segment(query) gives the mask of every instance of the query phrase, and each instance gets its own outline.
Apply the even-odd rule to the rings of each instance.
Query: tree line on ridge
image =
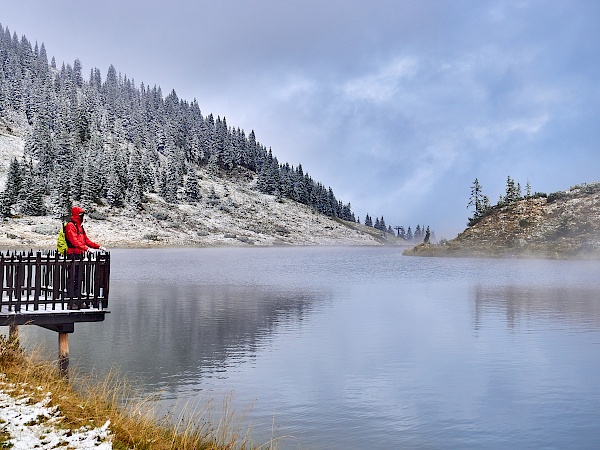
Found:
[[[91,69],[88,78],[84,77],[80,60],[58,67],[53,56],[49,62],[44,44],[32,46],[24,35],[21,39],[0,24],[0,118],[18,122],[24,117],[26,132],[23,159],[10,161],[6,187],[0,194],[0,213],[5,216],[17,213],[32,215],[54,214],[61,217],[74,201],[91,208],[98,204],[141,209],[148,193],[156,193],[169,203],[193,203],[201,200],[197,170],[202,168],[211,174],[223,177],[233,176],[242,169],[256,174],[258,191],[287,198],[305,204],[326,215],[352,221],[356,221],[350,203],[345,204],[335,196],[331,188],[313,179],[298,165],[280,164],[272,151],[257,141],[254,130],[247,135],[243,130],[228,125],[225,118],[203,115],[196,100],[189,102],[178,97],[174,90],[164,97],[160,87],[141,84],[137,86],[134,80],[122,75],[111,65],[104,80],[98,68]]]

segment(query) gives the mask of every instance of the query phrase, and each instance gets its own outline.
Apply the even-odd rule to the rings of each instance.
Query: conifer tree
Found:
[[[51,212],[53,213],[54,217],[61,218],[68,215],[72,205],[70,191],[70,174],[67,170],[63,171],[59,170],[56,177],[51,179],[50,186],[50,198]]]
[[[5,190],[7,196],[6,200],[11,208],[19,199],[19,195],[22,189],[23,183],[23,177],[21,165],[16,158],[13,158],[10,163],[7,176],[7,180]]]
[[[198,178],[195,169],[189,168],[184,188],[186,201],[190,203],[195,203],[201,199],[200,187],[199,189]]]
[[[12,213],[11,210],[11,206],[12,206],[9,200],[9,196],[6,190],[4,190],[0,192],[0,215],[2,215],[2,217],[10,217]]]
[[[516,186],[514,181],[509,175],[507,178],[506,192],[503,199],[503,203],[508,204],[512,203],[520,199],[521,195],[520,189],[520,185]]]
[[[130,205],[136,209],[141,209],[144,195],[144,176],[142,170],[142,154],[140,148],[135,145],[131,153],[128,167],[127,190],[127,200]]]
[[[216,154],[211,154],[208,160],[207,167],[207,173],[215,177],[219,175],[219,173],[218,158]]]
[[[341,213],[340,218],[344,220],[354,222],[354,217],[351,210],[351,206],[349,202],[348,204],[342,206],[342,210]]]
[[[143,203],[144,198],[143,191],[139,178],[134,178],[130,187],[128,191],[129,195],[128,196],[128,202],[131,208],[137,211],[142,209]]]
[[[164,189],[162,193],[163,197],[167,202],[172,203],[177,203],[178,199],[178,180],[179,176],[178,173],[177,162],[173,158],[169,158],[166,169],[164,173]]]
[[[70,185],[71,198],[77,201],[81,200],[82,187],[83,183],[84,165],[84,155],[78,154],[74,161],[74,165],[69,169],[71,176],[70,182],[71,186]]]
[[[83,173],[81,179],[81,202],[85,207],[89,207],[95,203],[100,198],[102,185],[100,171],[96,166],[94,157],[90,154],[84,162]]]
[[[429,225],[427,226],[425,234],[424,241],[423,242],[427,244],[430,243],[431,234]]]
[[[126,195],[125,194],[125,187],[122,182],[121,178],[118,173],[114,166],[111,166],[109,170],[108,176],[106,182],[106,199],[109,205],[115,207],[122,207],[124,204]]]
[[[473,206],[474,210],[473,218],[469,220],[478,219],[484,212],[484,201],[483,188],[476,177],[471,187],[471,196],[466,208]]]
[[[44,189],[30,169],[27,169],[24,174],[24,182],[20,197],[21,197],[20,204],[22,213],[31,216],[42,216],[46,214],[46,210],[43,197]]]
[[[36,172],[41,176],[40,180],[45,189],[48,185],[48,181],[54,170],[54,166],[55,156],[52,143],[52,138],[50,130],[47,125],[46,119],[37,118],[31,131],[27,136],[25,140],[24,152],[25,156],[35,158],[37,161]]]
[[[307,204],[308,200],[308,195],[305,182],[303,169],[301,164],[299,164],[294,175],[294,183],[293,188],[292,199],[300,203]],[[337,206],[335,209],[337,210]]]

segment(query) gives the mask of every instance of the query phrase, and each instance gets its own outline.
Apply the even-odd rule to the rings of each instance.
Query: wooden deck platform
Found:
[[[110,269],[110,253],[106,252],[85,254],[81,259],[71,259],[63,257],[55,251],[46,252],[28,252],[0,253],[0,326],[15,325],[37,325],[63,333],[72,333],[76,322],[94,322],[103,321],[108,311],[108,304]]]

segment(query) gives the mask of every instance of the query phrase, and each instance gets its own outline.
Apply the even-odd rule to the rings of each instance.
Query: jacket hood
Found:
[[[77,206],[73,206],[71,212],[71,220],[79,225],[81,224],[81,219],[80,214],[85,213],[85,211],[81,208]]]

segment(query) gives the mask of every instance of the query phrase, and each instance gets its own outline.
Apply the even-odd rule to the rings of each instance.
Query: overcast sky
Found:
[[[85,77],[96,66],[105,77],[110,64],[137,83],[161,86],[164,96],[174,89],[180,99],[197,100],[204,115],[226,116],[228,125],[255,131],[258,140],[283,162],[299,165],[315,179],[332,188],[339,199],[351,203],[362,223],[367,212],[374,218],[384,216],[387,224],[415,227],[417,223],[431,226],[438,238],[451,238],[464,229],[469,213],[466,207],[472,182],[477,176],[493,204],[504,191],[507,175],[538,192],[554,192],[584,182],[600,180],[600,1],[495,1],[311,0],[129,1],[21,0],[1,2],[0,24],[33,42],[44,43],[49,57],[54,56],[58,64],[80,59]]]

